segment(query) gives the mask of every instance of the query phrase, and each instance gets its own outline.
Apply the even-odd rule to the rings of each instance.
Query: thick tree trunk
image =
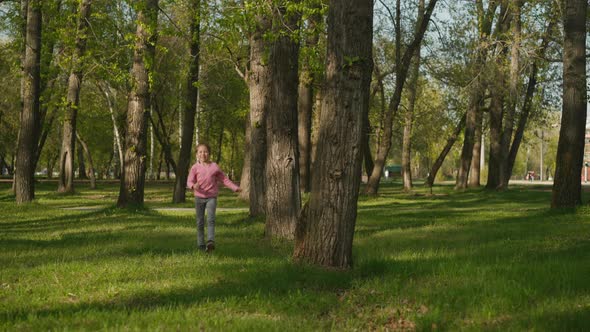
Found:
[[[193,0],[190,5],[195,11],[193,14],[190,27],[191,38],[190,47],[190,56],[186,100],[184,104],[185,108],[183,114],[181,144],[178,161],[176,169],[176,175],[173,199],[173,203],[181,203],[186,201],[186,185],[191,159],[192,146],[195,123],[195,117],[197,104],[199,73],[200,39],[200,0]]]
[[[500,184],[500,176],[499,169],[501,162],[500,149],[502,125],[504,94],[502,85],[492,84],[491,95],[491,102],[489,114],[489,125],[490,129],[489,140],[490,144],[489,151],[488,172],[488,176],[486,185],[486,189],[496,189]],[[504,82],[504,80],[499,78],[500,82]],[[498,75],[498,76],[502,77],[502,75]]]
[[[279,25],[272,28],[277,33],[282,30],[283,34],[272,44],[269,59],[269,64],[272,68],[271,106],[267,115],[267,142],[266,177],[266,218],[265,237],[273,238],[293,239],[301,205],[299,175],[298,125],[298,109],[297,105],[298,93],[298,63],[299,45],[289,33],[285,36],[285,28],[289,31],[294,31],[298,29],[298,19],[295,15],[287,16],[283,14],[275,18]],[[284,8],[279,8],[283,12]]]
[[[81,137],[78,132],[76,134],[78,142],[80,143],[81,149],[85,154],[88,161],[88,165],[89,165],[87,174],[90,180],[90,189],[96,189],[96,182],[95,171],[93,162],[91,154],[87,144],[86,143]]]
[[[23,106],[20,118],[20,128],[18,138],[18,144],[17,165],[14,183],[16,200],[17,204],[31,202],[34,198],[35,191],[34,186],[34,172],[37,143],[39,116],[40,78],[40,66],[42,26],[41,1],[37,0],[29,0],[27,10],[26,41],[26,45],[23,70]]]
[[[432,187],[437,174],[445,159],[458,137],[462,130],[465,125],[466,115],[463,116],[457,125],[452,135],[448,138],[445,146],[433,164],[430,170],[425,184],[429,187]]]
[[[158,0],[144,0],[145,6],[139,11],[137,20],[136,41],[135,45],[132,72],[133,86],[129,96],[127,114],[127,130],[125,142],[124,171],[121,177],[120,190],[117,207],[125,207],[131,205],[143,205],[147,151],[147,123],[149,114],[150,90],[149,70],[148,65],[153,63],[155,52],[155,42],[157,22],[158,6]]]
[[[347,3],[332,0],[329,4],[326,85],[322,108],[320,134],[317,150],[317,157],[312,176],[312,190],[308,208],[305,208],[297,225],[296,240],[294,255],[295,260],[329,267],[346,268],[352,266],[352,246],[357,210],[357,203],[361,172],[363,119],[364,112],[368,112],[371,75],[372,71],[372,28],[373,2],[369,0],[353,0]],[[352,63],[346,59],[355,59]]]
[[[551,207],[555,208],[574,207],[581,203],[581,171],[583,162],[585,127],[587,114],[586,93],[586,56],[585,52],[586,38],[586,22],[588,5],[587,0],[572,0],[566,2],[564,11],[563,72],[563,95],[562,118],[556,159],[557,163],[553,188]]]
[[[270,23],[267,18],[259,17],[256,30],[252,35],[250,39],[250,70],[248,76],[248,80],[250,96],[250,128],[251,132],[250,151],[250,175],[249,212],[250,216],[259,216],[265,214],[266,194],[265,172],[267,148],[266,121],[267,114],[269,111],[272,79],[269,67],[267,63],[268,50],[264,35],[270,28]]]
[[[65,113],[62,132],[62,142],[59,165],[60,167],[60,174],[58,182],[58,192],[65,193],[74,193],[74,169],[77,113],[79,106],[79,97],[82,78],[81,66],[80,63],[85,52],[87,36],[88,22],[90,15],[91,0],[85,0],[80,3],[78,15],[78,19],[75,48],[73,52],[72,62],[68,84]]]
[[[502,154],[502,140],[503,124],[505,109],[505,101],[507,93],[506,84],[505,65],[507,61],[507,55],[506,34],[511,22],[511,13],[508,9],[508,4],[505,0],[501,5],[500,15],[497,21],[496,28],[494,32],[497,55],[494,64],[493,81],[488,83],[490,87],[491,99],[489,118],[490,135],[489,136],[490,146],[489,151],[488,176],[486,188],[493,190],[501,187],[503,175],[501,169],[505,159]]]

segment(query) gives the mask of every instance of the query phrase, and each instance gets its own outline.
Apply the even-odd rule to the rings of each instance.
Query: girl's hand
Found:
[[[239,188],[235,191],[239,193],[240,192],[242,192],[242,190],[243,189]]]

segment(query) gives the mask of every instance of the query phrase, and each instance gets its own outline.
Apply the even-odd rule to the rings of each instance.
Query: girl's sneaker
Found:
[[[205,251],[207,252],[211,252],[215,249],[215,245],[213,241],[208,241],[206,247]]]

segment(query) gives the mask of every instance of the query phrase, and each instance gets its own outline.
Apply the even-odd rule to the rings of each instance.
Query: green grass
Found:
[[[145,210],[132,211],[113,208],[119,191],[117,185],[100,183],[98,190],[88,190],[81,183],[75,196],[55,194],[56,183],[38,183],[35,203],[16,206],[5,182],[0,188],[0,329],[9,331],[70,330],[232,330],[244,331],[387,330],[590,331],[590,207],[575,210],[549,210],[550,188],[539,186],[517,186],[503,193],[480,190],[455,192],[448,186],[434,187],[434,196],[420,188],[410,194],[401,192],[399,184],[384,184],[380,198],[360,197],[354,246],[354,267],[349,271],[335,271],[293,264],[291,260],[292,244],[263,240],[263,221],[248,219],[244,204],[226,190],[220,198],[219,207],[240,209],[218,211],[216,239],[218,248],[211,256],[195,250],[194,210],[159,210],[164,207],[178,207],[170,204],[172,187],[169,183],[147,184]],[[94,205],[95,210],[63,209]],[[188,201],[180,207],[193,207]]]

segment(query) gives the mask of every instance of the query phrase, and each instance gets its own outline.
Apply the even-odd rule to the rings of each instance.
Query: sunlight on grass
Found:
[[[118,185],[101,183],[96,191],[78,187],[76,195],[58,195],[52,183],[40,183],[35,203],[19,206],[14,204],[6,183],[0,189],[0,330],[265,330],[298,331],[337,330],[523,330],[582,331],[590,329],[590,208],[554,211],[548,208],[550,192],[541,188],[516,187],[503,193],[480,190],[454,192],[450,186],[435,187],[433,196],[424,187],[405,194],[397,184],[385,184],[379,197],[360,197],[354,244],[354,267],[349,271],[335,271],[291,263],[292,243],[265,240],[263,220],[248,218],[246,203],[237,201],[235,194],[223,190],[218,211],[216,233],[217,250],[210,255],[197,250],[193,201],[176,205],[170,204],[173,185],[165,182],[147,186],[146,209],[136,211],[115,208]]]

